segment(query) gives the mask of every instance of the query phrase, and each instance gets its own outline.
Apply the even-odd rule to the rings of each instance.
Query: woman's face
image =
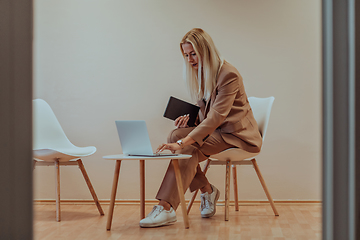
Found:
[[[191,65],[193,68],[197,70],[198,68],[198,57],[195,52],[193,48],[192,44],[188,43],[184,43],[183,45],[182,43],[182,48],[184,55],[186,59]]]

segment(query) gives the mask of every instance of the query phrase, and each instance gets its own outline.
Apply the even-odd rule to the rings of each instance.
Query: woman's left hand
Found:
[[[168,143],[166,144],[162,144],[157,148],[156,153],[162,152],[164,150],[169,150],[173,153],[175,153],[176,150],[180,150],[182,148],[178,145],[180,144],[174,143]]]
[[[190,127],[187,124],[189,120],[190,116],[189,118],[189,114],[185,114],[187,115],[179,116],[179,117],[175,119],[175,124],[176,128],[183,128]]]

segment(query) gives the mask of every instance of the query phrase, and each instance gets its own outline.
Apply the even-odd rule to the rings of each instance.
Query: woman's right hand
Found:
[[[185,115],[179,117],[175,119],[175,124],[176,128],[184,128],[189,126],[187,125],[189,118],[189,114]]]

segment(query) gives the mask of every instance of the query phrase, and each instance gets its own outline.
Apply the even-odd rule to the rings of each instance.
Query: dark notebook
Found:
[[[189,114],[189,117],[188,126],[192,127],[195,126],[195,121],[197,117],[199,109],[199,107],[190,103],[184,101],[171,96],[169,99],[166,109],[163,116],[172,120],[174,120],[180,116],[184,115]]]

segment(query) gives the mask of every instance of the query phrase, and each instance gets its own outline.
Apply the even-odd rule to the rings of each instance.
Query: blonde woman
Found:
[[[184,193],[189,186],[191,191],[198,189],[202,192],[200,210],[202,218],[212,217],[216,211],[216,203],[220,194],[219,190],[211,184],[201,170],[199,162],[206,160],[210,156],[229,148],[236,147],[242,149],[244,153],[256,153],[260,151],[262,143],[262,139],[260,134],[246,95],[242,78],[237,69],[227,62],[222,60],[210,36],[200,28],[194,28],[185,34],[180,43],[180,49],[185,61],[186,80],[192,97],[197,103],[200,108],[196,127],[187,127],[189,116],[181,116],[175,120],[176,128],[169,134],[168,141],[158,147],[157,153],[167,149],[173,152],[192,155],[191,159],[179,160],[181,175],[183,181]],[[141,227],[154,227],[167,225],[176,221],[176,216],[175,212],[180,202],[177,190],[173,165],[170,163],[157,195],[159,202],[147,216],[139,222]]]

